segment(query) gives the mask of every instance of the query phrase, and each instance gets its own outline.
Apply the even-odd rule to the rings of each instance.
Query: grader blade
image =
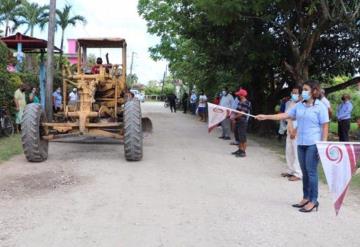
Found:
[[[146,117],[143,117],[142,120],[142,131],[145,133],[152,133],[153,129],[152,120],[151,122],[150,118]]]

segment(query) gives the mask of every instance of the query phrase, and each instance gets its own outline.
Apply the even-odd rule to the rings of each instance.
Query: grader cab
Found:
[[[54,121],[50,122],[46,120],[44,112],[40,104],[30,104],[25,108],[22,125],[22,140],[24,152],[28,161],[33,162],[40,162],[46,160],[48,156],[48,142],[55,139],[78,136],[85,136],[113,138],[123,140],[126,161],[138,161],[142,159],[143,153],[143,127],[147,130],[151,130],[151,121],[148,119],[142,119],[141,112],[140,102],[129,93],[126,82],[126,40],[118,38],[110,39],[101,38],[99,39],[78,39],[77,43],[78,47],[78,55],[77,72],[73,74],[69,68],[65,67],[63,73],[62,98],[62,110],[54,115]],[[87,53],[90,48],[107,49],[117,48],[122,51],[121,64],[111,64],[106,56],[107,64],[96,64],[96,70],[90,70],[87,67]],[[75,102],[69,102],[68,97],[70,90],[77,89],[78,100]]]

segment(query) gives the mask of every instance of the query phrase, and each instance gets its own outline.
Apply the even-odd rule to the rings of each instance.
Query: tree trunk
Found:
[[[60,68],[62,68],[62,63],[63,51],[64,39],[64,35],[65,29],[62,29],[61,41],[61,45],[60,46],[61,52],[59,57],[58,68],[62,69]]]
[[[9,19],[7,16],[6,20],[6,24],[5,27],[6,25],[5,32],[5,37],[9,36],[8,35],[9,27]]]

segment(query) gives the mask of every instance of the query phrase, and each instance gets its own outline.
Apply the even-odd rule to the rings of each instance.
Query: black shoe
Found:
[[[292,207],[298,208],[302,208],[310,202],[311,201],[308,201],[302,204],[293,204]]]
[[[318,211],[319,203],[320,202],[316,202],[312,208],[307,210],[308,209],[303,208],[299,209],[299,212],[308,213],[312,212],[315,208],[317,212]]]
[[[226,137],[223,136],[221,136],[217,138],[221,139],[224,139]]]
[[[231,140],[231,138],[229,137],[225,137],[222,139],[227,140]]]
[[[246,152],[242,151],[234,156],[238,157],[246,157]]]
[[[241,153],[243,151],[241,150],[240,149],[236,151],[231,153],[232,155],[236,155]]]

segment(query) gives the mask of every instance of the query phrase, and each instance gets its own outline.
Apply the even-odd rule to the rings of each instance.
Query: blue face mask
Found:
[[[310,99],[310,92],[308,91],[303,91],[302,94],[303,101],[304,100],[306,101]]]
[[[296,101],[295,102],[299,100],[299,95],[297,94],[291,94],[291,97],[292,101]]]

